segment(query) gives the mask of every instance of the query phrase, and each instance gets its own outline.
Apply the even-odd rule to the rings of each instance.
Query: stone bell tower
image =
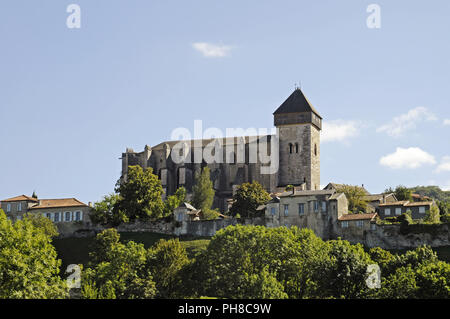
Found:
[[[306,184],[306,190],[316,190],[320,189],[320,133],[322,125],[322,118],[319,114],[306,98],[301,90],[298,87],[279,108],[273,113],[274,117],[274,124],[279,131],[279,159],[278,186],[297,185]]]

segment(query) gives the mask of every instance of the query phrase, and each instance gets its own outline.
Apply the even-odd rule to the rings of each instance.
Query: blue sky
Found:
[[[180,126],[192,129],[194,120],[201,119],[205,127],[272,128],[272,113],[290,94],[300,80],[303,91],[325,120],[321,148],[321,185],[330,182],[361,184],[374,193],[399,184],[410,186],[431,184],[450,189],[450,117],[448,92],[450,88],[450,37],[450,1],[367,1],[357,0],[335,1],[232,1],[205,0],[185,1],[43,0],[37,1],[3,0],[0,4],[0,104],[1,169],[0,198],[35,192],[42,198],[75,197],[85,202],[98,200],[113,189],[121,168],[120,156],[127,146],[141,152],[145,144],[154,145],[169,138],[173,129]],[[81,7],[81,29],[69,29],[66,24],[67,6],[73,3]],[[381,7],[381,29],[367,28],[367,6],[374,3]]]

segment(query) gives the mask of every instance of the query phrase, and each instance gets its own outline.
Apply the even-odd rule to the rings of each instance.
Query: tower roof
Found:
[[[286,100],[273,114],[297,113],[306,112],[311,112],[315,113],[318,117],[322,119],[320,115],[315,109],[304,95],[300,88],[297,88]]]

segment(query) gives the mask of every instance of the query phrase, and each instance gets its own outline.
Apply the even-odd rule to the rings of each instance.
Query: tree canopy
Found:
[[[262,185],[255,181],[251,183],[245,183],[239,186],[233,198],[233,204],[231,208],[231,212],[234,217],[238,214],[242,217],[253,217],[256,215],[258,206],[266,204],[271,198],[269,194],[262,186]]]
[[[44,299],[51,298],[49,299],[66,298],[68,295],[68,291],[65,281],[59,276],[60,272],[61,260],[57,259],[57,253],[51,242],[54,231],[41,219],[30,217],[15,222],[9,221],[4,213],[0,208],[0,298],[15,298],[26,299],[31,298]]]

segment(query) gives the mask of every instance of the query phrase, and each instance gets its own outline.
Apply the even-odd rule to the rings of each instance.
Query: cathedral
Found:
[[[320,133],[323,119],[298,87],[273,113],[276,130],[276,135],[227,137],[222,139],[211,139],[176,141],[166,141],[152,147],[146,145],[143,152],[135,152],[129,148],[122,155],[122,180],[126,180],[127,176],[128,166],[139,165],[144,168],[151,167],[161,180],[165,195],[171,195],[180,187],[186,187],[189,196],[195,181],[194,177],[203,167],[209,166],[215,194],[213,208],[218,208],[223,212],[227,210],[229,201],[237,187],[243,183],[257,181],[270,193],[284,191],[287,185],[291,185],[300,190],[319,190],[320,184]],[[202,157],[199,161],[196,154],[204,154],[211,145],[213,150],[215,161],[206,161]],[[252,150],[264,150],[270,158],[271,164],[261,160],[259,156],[252,156]],[[228,151],[219,153],[218,150],[224,148]],[[268,166],[277,168],[271,171]],[[183,147],[179,147],[181,142]]]

